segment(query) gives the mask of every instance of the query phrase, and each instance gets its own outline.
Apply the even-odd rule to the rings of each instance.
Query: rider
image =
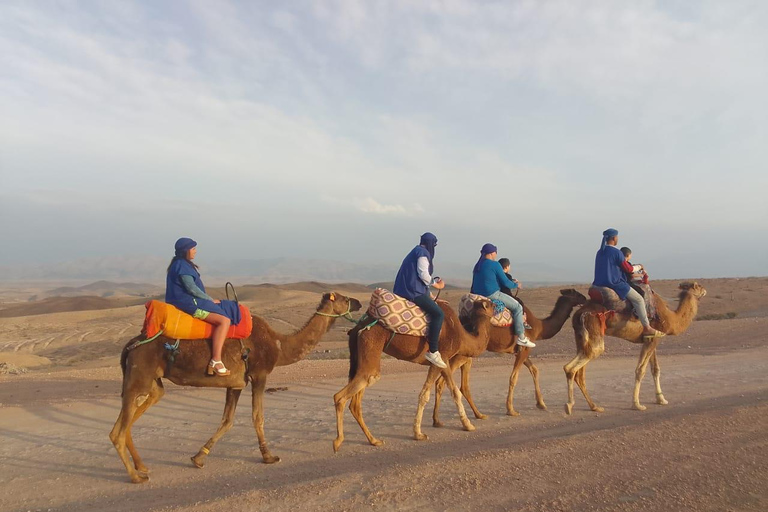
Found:
[[[192,316],[213,325],[212,342],[212,358],[209,363],[207,370],[208,375],[226,376],[231,374],[221,360],[222,348],[232,321],[231,316],[222,308],[221,301],[214,299],[205,292],[205,288],[201,280],[197,265],[191,261],[195,258],[197,242],[189,238],[184,237],[178,239],[175,244],[175,255],[168,268],[167,272],[165,301]]]
[[[616,292],[620,299],[630,301],[643,327],[643,337],[661,337],[666,334],[656,330],[651,326],[647,315],[645,302],[642,295],[632,288],[627,281],[627,273],[631,273],[633,269],[631,264],[626,260],[622,252],[616,247],[618,242],[618,230],[610,228],[603,232],[602,244],[596,255],[593,286],[606,287],[610,288]]]
[[[439,368],[447,367],[440,354],[438,341],[444,318],[444,314],[441,308],[432,298],[429,289],[429,285],[439,290],[444,288],[445,284],[440,278],[432,277],[435,248],[437,244],[437,238],[434,234],[427,232],[421,236],[420,243],[405,257],[397,274],[393,289],[394,293],[413,302],[425,312],[429,320],[428,333],[429,350],[425,357],[430,363]]]
[[[523,317],[523,308],[519,302],[509,295],[502,293],[501,287],[505,286],[510,289],[519,288],[520,284],[507,278],[500,264],[496,261],[497,247],[487,242],[481,249],[481,255],[474,267],[471,293],[487,297],[493,300],[499,300],[510,310],[513,316],[513,326],[517,339],[517,344],[525,347],[532,348],[537,346],[525,336],[525,325]]]

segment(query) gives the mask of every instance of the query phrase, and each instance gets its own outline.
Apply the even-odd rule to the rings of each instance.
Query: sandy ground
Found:
[[[445,395],[442,412],[445,429],[431,428],[431,414],[425,414],[424,429],[431,439],[420,443],[411,438],[417,395],[426,373],[422,367],[385,359],[382,380],[366,392],[363,409],[369,427],[386,445],[370,447],[349,413],[345,414],[346,441],[337,455],[331,449],[336,427],[331,396],[345,384],[346,361],[312,360],[276,370],[267,385],[288,389],[266,395],[266,432],[272,451],[284,459],[278,465],[262,465],[251,424],[249,399],[242,399],[234,428],[217,444],[204,469],[196,469],[188,460],[217,428],[223,404],[224,390],[181,388],[168,383],[166,396],[135,425],[134,439],[152,473],[149,484],[132,485],[107,436],[119,410],[119,372],[114,367],[61,370],[0,377],[0,510],[258,510],[355,510],[363,507],[384,510],[768,510],[768,378],[768,318],[696,322],[683,339],[666,340],[660,349],[663,387],[670,406],[655,406],[650,371],[640,395],[649,410],[641,412],[630,410],[635,361],[635,346],[616,340],[608,341],[609,354],[588,366],[588,383],[594,399],[607,409],[603,414],[591,413],[579,396],[573,417],[564,416],[565,382],[561,368],[566,359],[556,353],[537,358],[549,412],[536,410],[529,376],[520,376],[515,403],[521,417],[506,417],[504,405],[511,360],[505,357],[480,358],[473,367],[473,395],[488,420],[474,420],[476,432],[461,431],[453,402]]]
[[[335,417],[331,396],[347,382],[346,322],[337,323],[306,361],[274,370],[267,385],[277,390],[266,395],[266,434],[272,452],[284,459],[277,465],[262,464],[250,418],[250,389],[242,397],[234,428],[217,444],[204,469],[196,469],[189,460],[218,427],[224,400],[224,390],[183,388],[166,382],[166,396],[134,425],[134,439],[151,472],[150,483],[132,485],[108,437],[120,407],[119,351],[125,341],[139,332],[144,312],[142,305],[80,312],[72,301],[72,311],[46,312],[41,303],[30,302],[28,312],[22,306],[24,289],[7,291],[0,299],[13,301],[14,312],[0,319],[0,362],[29,370],[20,375],[0,375],[0,512],[36,510],[276,510],[582,510],[768,510],[768,289],[768,278],[702,280],[708,291],[699,311],[699,318],[737,318],[697,321],[682,335],[663,339],[659,348],[664,393],[671,405],[656,406],[650,370],[641,392],[646,412],[630,410],[635,364],[639,347],[620,340],[606,339],[607,354],[588,366],[587,380],[593,398],[607,410],[600,414],[589,411],[578,391],[574,416],[563,414],[566,391],[562,366],[575,352],[570,322],[554,339],[540,342],[534,351],[549,412],[536,409],[529,374],[520,375],[514,407],[523,415],[513,418],[504,413],[511,357],[485,353],[474,362],[472,384],[474,399],[489,419],[473,421],[476,432],[461,431],[454,405],[446,393],[442,406],[443,429],[431,427],[431,399],[422,429],[431,437],[422,443],[412,440],[412,423],[426,368],[385,358],[382,379],[365,393],[365,421],[385,446],[371,447],[348,411],[345,415],[346,442],[334,455]],[[280,331],[289,332],[304,324],[318,303],[322,285],[242,289],[243,301]],[[561,287],[524,290],[521,296],[538,317],[549,314]],[[660,281],[654,288],[674,306],[677,281]],[[454,289],[443,296],[455,304],[462,292]],[[367,291],[340,290],[365,301]]]

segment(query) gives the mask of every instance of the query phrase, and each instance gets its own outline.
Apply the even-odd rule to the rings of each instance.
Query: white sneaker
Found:
[[[439,368],[447,368],[447,364],[443,361],[439,352],[440,351],[432,352],[428,351],[425,355],[426,360],[435,366]]]
[[[518,337],[517,342],[518,345],[529,348],[533,348],[537,346],[536,345],[524,336],[522,337]]]

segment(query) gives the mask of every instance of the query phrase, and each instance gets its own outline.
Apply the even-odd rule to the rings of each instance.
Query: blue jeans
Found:
[[[437,303],[433,300],[429,294],[425,294],[417,297],[411,300],[426,313],[429,321],[428,330],[428,340],[430,353],[439,351],[439,338],[444,318],[444,313]]]
[[[517,300],[510,296],[503,293],[499,290],[490,295],[488,298],[501,301],[511,311],[513,318],[513,329],[518,338],[525,336],[525,332],[523,316],[524,309]]]
[[[646,305],[643,296],[639,293],[633,288],[632,288],[625,298],[633,305],[634,310],[644,328],[650,327],[650,323],[647,314]]]

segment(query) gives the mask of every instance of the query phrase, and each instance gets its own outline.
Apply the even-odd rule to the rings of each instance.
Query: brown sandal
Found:
[[[226,376],[230,375],[230,371],[225,367],[222,361],[216,361],[211,359],[208,366],[206,371],[207,375],[212,376]]]

